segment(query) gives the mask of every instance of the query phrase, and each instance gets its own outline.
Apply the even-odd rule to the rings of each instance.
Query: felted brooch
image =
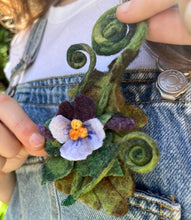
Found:
[[[42,184],[54,181],[57,189],[63,193],[68,194],[67,199],[62,202],[62,206],[68,206],[73,204],[76,200],[80,200],[98,211],[102,207],[108,214],[118,217],[125,215],[128,211],[128,205],[125,199],[133,195],[135,184],[133,178],[133,172],[142,173],[146,173],[152,171],[155,167],[159,159],[159,151],[155,142],[146,134],[139,130],[147,123],[147,117],[139,108],[126,104],[123,95],[120,90],[120,83],[126,68],[133,59],[137,56],[140,47],[145,39],[147,32],[147,26],[146,22],[128,25],[118,21],[115,14],[117,6],[102,15],[95,24],[92,34],[92,47],[86,44],[77,44],[73,45],[68,49],[67,58],[69,65],[75,68],[80,68],[86,64],[87,59],[83,51],[89,54],[90,58],[90,62],[89,69],[80,84],[68,92],[74,101],[65,101],[59,105],[56,115],[45,123],[45,125],[39,125],[39,132],[46,137],[46,143],[45,150],[49,155],[42,168]],[[101,72],[95,69],[96,59],[96,54],[106,56],[120,52],[122,51],[118,58],[113,61],[109,67],[107,72]]]

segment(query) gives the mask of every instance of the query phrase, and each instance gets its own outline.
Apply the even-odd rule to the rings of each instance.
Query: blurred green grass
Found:
[[[5,204],[1,202],[0,203],[0,220],[3,220],[5,214],[8,206]]]
[[[0,25],[0,92],[6,90],[4,89],[8,86],[8,82],[5,76],[4,71],[3,71],[6,64],[8,60],[9,49],[12,36],[12,33]]]

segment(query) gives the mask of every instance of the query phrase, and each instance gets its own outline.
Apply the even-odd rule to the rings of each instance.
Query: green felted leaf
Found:
[[[60,156],[60,146],[61,148],[62,144],[60,144],[57,140],[53,141],[47,139],[46,142],[45,146],[45,150],[47,153],[48,154],[56,157]],[[46,127],[49,129],[49,125],[52,119],[50,119],[46,121],[45,126]]]
[[[67,197],[68,198],[61,202],[63,203],[60,205],[64,206],[68,206],[72,205],[77,201],[73,198],[74,197],[70,195]]]
[[[128,205],[126,199],[121,196],[112,185],[108,179],[106,178],[104,178],[94,189],[95,194],[96,194],[100,201],[103,208],[104,208],[105,212],[116,217],[121,217],[125,215],[128,211]]]
[[[99,210],[101,207],[100,201],[99,200],[95,193],[94,193],[92,189],[91,191],[85,194],[78,199],[80,200],[89,206],[95,209],[95,210]],[[92,180],[92,178],[91,177],[88,177],[84,178],[83,186],[84,186],[91,182]]]
[[[88,156],[86,160],[81,161],[77,161],[75,165],[75,171],[80,173],[82,177],[83,176],[90,176],[94,178],[97,178],[100,174],[108,165],[117,155],[118,149],[117,145],[113,144],[112,141],[113,138],[111,133],[107,133],[107,136],[102,147],[99,149],[95,151],[89,156]]]
[[[61,179],[59,179],[55,181],[55,185],[56,189],[65,194],[70,194],[71,187],[73,178],[73,173],[71,172],[70,174],[65,177]]]
[[[125,103],[124,97],[123,97],[122,93],[121,93],[117,83],[115,85],[113,82],[113,87],[109,96],[108,102],[106,110],[108,112],[121,112],[121,110],[123,107]]]
[[[60,149],[62,145],[63,144],[60,144],[57,140],[53,141],[47,140],[46,139],[45,150],[48,154],[56,157],[60,156]]]
[[[128,167],[126,166],[123,170],[124,176],[120,177],[111,176],[109,177],[108,178],[111,183],[115,188],[117,192],[119,192],[122,197],[125,198],[132,196],[134,192],[135,187],[135,183],[134,182],[133,177]]]
[[[70,173],[73,168],[73,162],[63,159],[65,158],[59,157],[49,157],[45,162],[43,165],[42,170],[41,179],[42,177],[42,184],[46,184],[45,183],[54,181],[58,179],[60,179],[66,176]]]
[[[74,172],[73,179],[72,183],[71,188],[70,194],[72,195],[76,193],[79,189],[80,190],[84,181],[84,177],[82,177],[80,173],[76,172]]]
[[[45,127],[49,128],[49,125],[52,119],[50,119],[45,122]]]
[[[114,114],[112,113],[106,113],[98,117],[99,121],[104,125],[111,119]]]
[[[133,119],[137,127],[141,127],[140,128],[146,125],[147,123],[147,117],[145,113],[140,109],[134,106],[130,105],[126,105],[128,104],[124,105],[124,106],[121,112],[123,115]]]
[[[119,162],[117,158],[113,166],[107,174],[106,176],[124,176],[124,175]]]
[[[108,73],[101,72],[96,70],[94,70],[90,75],[88,83],[85,88],[83,93],[89,96],[94,100],[96,108],[96,114],[98,115],[102,115],[98,113],[98,104],[100,101],[100,97],[101,99],[104,90],[107,86],[109,81],[109,77]]]
[[[95,209],[95,210],[99,210],[101,207],[100,201],[99,200],[95,193],[92,191],[89,192],[79,198],[79,200],[80,200],[87,205]]]

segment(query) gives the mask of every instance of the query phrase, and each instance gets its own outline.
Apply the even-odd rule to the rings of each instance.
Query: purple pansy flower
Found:
[[[92,154],[93,151],[98,149],[103,146],[103,141],[105,138],[104,126],[95,116],[95,108],[93,100],[89,97],[80,93],[75,99],[73,103],[66,101],[62,103],[59,107],[57,114],[51,121],[49,125],[49,129],[52,135],[59,143],[63,144],[60,149],[60,153],[61,157],[71,161],[85,160],[88,155]]]

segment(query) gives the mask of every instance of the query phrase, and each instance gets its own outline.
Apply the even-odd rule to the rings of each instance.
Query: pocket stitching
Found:
[[[158,204],[160,207],[159,213],[156,212],[149,209],[144,208],[139,205],[138,205],[128,202],[129,205],[132,206],[136,207],[148,212],[152,213],[161,217],[161,219],[164,218],[171,220],[174,220],[175,212],[180,212],[181,208],[175,209],[169,207],[164,204],[163,204],[160,202],[155,201],[145,198],[141,196],[135,195],[135,193],[132,197],[138,198],[139,199],[144,200],[148,202],[150,202],[154,204]],[[164,208],[170,211],[171,213],[171,217],[169,217],[162,213],[162,208]]]

